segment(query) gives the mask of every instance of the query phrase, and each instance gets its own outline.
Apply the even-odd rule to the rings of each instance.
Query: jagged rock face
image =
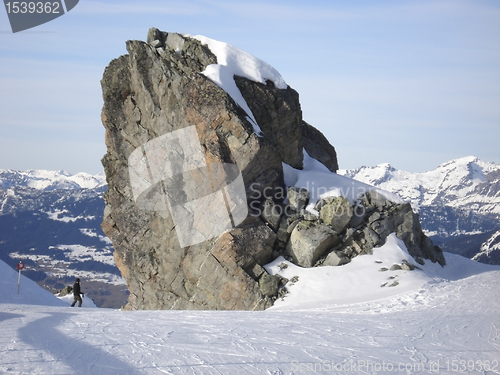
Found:
[[[472,259],[483,263],[490,264],[500,264],[500,229],[491,235],[491,237],[481,245],[480,252],[475,255]]]
[[[102,81],[104,103],[102,121],[106,129],[107,153],[102,160],[107,178],[108,190],[105,196],[106,207],[102,227],[114,244],[116,263],[127,281],[130,293],[128,309],[263,309],[271,304],[271,300],[260,292],[258,281],[265,270],[260,266],[270,261],[276,234],[261,219],[250,217],[238,227],[216,238],[182,248],[174,229],[175,223],[169,210],[156,211],[142,209],[135,203],[128,162],[132,153],[151,140],[194,125],[206,163],[233,163],[241,172],[248,197],[268,195],[275,190],[284,189],[282,161],[301,169],[303,159],[302,120],[298,95],[292,88],[278,89],[270,82],[266,85],[256,83],[244,78],[237,78],[236,82],[254,113],[264,133],[264,138],[256,135],[245,114],[225,91],[201,74],[207,65],[216,63],[217,59],[206,46],[194,39],[171,33],[167,34],[152,28],[148,35],[148,43],[137,41],[127,41],[128,54],[113,60],[105,70]]]
[[[266,85],[248,80],[244,78],[235,76],[235,81],[237,85],[253,114],[257,122],[269,141],[275,145],[282,161],[297,168],[301,168],[303,157],[302,152],[296,152],[303,149],[302,130],[302,120],[301,111],[298,94],[295,90],[276,90],[273,83],[268,81]]]
[[[335,149],[320,131],[307,123],[303,121],[302,131],[304,148],[311,157],[319,161],[331,171],[336,173],[339,168]]]
[[[239,76],[233,79],[263,133],[258,135],[247,114],[228,93],[201,73],[206,67],[217,62],[217,57],[196,39],[153,29],[148,32],[148,42],[127,41],[128,54],[113,60],[105,70],[102,81],[104,104],[102,114],[107,150],[103,160],[108,186],[102,229],[113,242],[115,261],[127,283],[130,293],[127,309],[227,309],[260,310],[271,306],[283,281],[269,276],[262,266],[281,255],[290,257],[298,264],[307,267],[324,264],[341,265],[356,255],[369,253],[374,246],[381,245],[389,233],[394,232],[404,239],[412,255],[441,262],[439,253],[421,232],[418,219],[409,206],[394,204],[369,193],[362,202],[367,211],[361,217],[345,198],[338,198],[321,202],[318,216],[304,210],[309,198],[308,190],[285,187],[283,162],[298,170],[303,168],[304,150],[334,173],[338,168],[335,150],[321,133],[303,121],[297,94],[292,88],[278,88],[270,81],[261,84]],[[221,206],[231,222],[215,235],[205,236],[205,232],[217,227],[222,217]],[[196,241],[186,241],[186,231],[192,234]],[[238,195],[240,180],[244,198]]]

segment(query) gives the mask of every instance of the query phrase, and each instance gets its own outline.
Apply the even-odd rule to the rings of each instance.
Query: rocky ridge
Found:
[[[492,264],[500,264],[500,230],[499,230],[492,234],[490,238],[481,245],[480,250],[472,259],[483,263]]]
[[[410,254],[418,263],[424,264],[426,258],[443,266],[446,264],[443,254],[421,230],[418,215],[413,212],[409,203],[394,203],[384,197],[373,189],[361,195],[353,205],[346,197],[329,197],[319,200],[315,205],[315,209],[319,212],[319,216],[313,215],[291,203],[292,207],[298,213],[283,220],[282,225],[278,232],[277,249],[281,250],[293,263],[305,267],[320,266],[337,266],[346,264],[353,258],[359,255],[372,253],[373,248],[383,245],[388,235],[394,233],[405,242]],[[292,197],[297,194],[297,189],[289,188],[288,196]],[[307,197],[308,193],[305,189],[301,189],[300,193]],[[268,219],[264,213],[264,219]],[[294,201],[293,197],[290,202]]]
[[[405,242],[410,252],[419,263],[427,259],[444,264],[442,253],[421,231],[418,217],[408,204],[397,204],[369,191],[352,204],[341,197],[321,199],[316,206],[319,216],[305,209],[309,199],[309,191],[285,185],[283,163],[299,170],[303,168],[304,152],[322,163],[333,173],[338,169],[335,150],[320,132],[303,121],[297,93],[261,61],[254,62],[273,74],[257,79],[237,75],[231,77],[244,100],[207,76],[207,70],[217,68],[221,57],[195,37],[163,32],[153,28],[149,31],[147,41],[127,41],[128,54],[113,60],[105,70],[102,81],[104,103],[102,119],[106,132],[107,153],[102,160],[108,185],[104,198],[106,202],[102,230],[113,241],[115,261],[131,291],[127,309],[231,309],[258,310],[270,307],[284,281],[268,274],[262,266],[283,254],[302,266],[343,264],[355,256],[369,253],[373,247],[382,244],[389,233],[396,232]],[[150,171],[181,154],[184,140],[175,140],[174,157],[170,147],[155,148],[155,156],[148,151],[162,139],[171,139],[170,134],[195,128],[200,146],[196,145],[209,170],[215,165],[235,165],[241,173],[246,197],[246,219],[219,235],[183,247],[178,236],[175,207],[182,207],[182,212],[201,232],[216,217],[211,216],[219,207],[210,204],[201,220],[198,206],[188,205],[193,196],[211,175],[203,167],[170,177],[164,169],[160,178]],[[159,200],[147,208],[138,204],[136,192],[138,186],[145,191],[142,196],[150,201],[165,196],[170,209],[160,208]],[[228,210],[242,204],[229,198],[225,203]],[[142,180],[134,187],[135,171]],[[209,195],[219,193],[215,186]],[[225,182],[230,186],[237,178]],[[232,54],[239,52],[231,46]]]

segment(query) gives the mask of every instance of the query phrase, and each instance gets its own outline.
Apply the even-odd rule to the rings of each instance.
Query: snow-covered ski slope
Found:
[[[415,263],[400,240],[392,235],[383,246],[370,255],[359,256],[346,266],[303,269],[280,259],[266,266],[269,272],[288,278],[289,293],[269,310],[261,312],[219,311],[127,311],[91,308],[69,308],[70,296],[61,301],[23,276],[19,295],[17,293],[17,273],[0,261],[0,374],[229,374],[391,374],[500,374],[500,267],[481,264],[452,254],[446,254],[447,265],[444,269],[430,263],[414,271],[390,270],[394,264]],[[279,88],[287,88],[286,83],[274,68],[230,45],[198,36],[216,54],[218,63],[208,66],[203,73],[226,91],[247,114],[257,134],[262,136],[260,128],[233,80],[234,73],[265,84],[270,80]],[[366,185],[328,172],[305,154],[305,168],[300,172],[284,165],[286,184],[310,188],[313,200],[321,198],[320,191],[327,195],[341,195],[373,189]],[[86,175],[70,180],[67,173],[32,172],[16,174],[16,179],[33,188],[48,189],[59,187],[100,187],[101,179]],[[315,181],[316,186],[308,186],[307,181]]]
[[[481,264],[453,254],[445,254],[448,263],[440,273],[437,265],[429,264],[416,271],[378,271],[383,267],[405,259],[412,261],[401,242],[391,236],[385,246],[375,250],[373,255],[364,255],[341,267],[325,267],[305,270],[290,266],[279,272],[288,272],[287,277],[300,276],[289,288],[290,294],[269,310],[261,312],[209,311],[125,311],[107,309],[71,308],[40,288],[36,302],[27,278],[22,280],[20,296],[11,291],[17,287],[17,272],[2,268],[0,276],[0,374],[318,374],[500,374],[500,267]],[[399,280],[399,285],[381,287],[381,281],[386,280]],[[267,268],[279,268],[279,264],[271,264]]]

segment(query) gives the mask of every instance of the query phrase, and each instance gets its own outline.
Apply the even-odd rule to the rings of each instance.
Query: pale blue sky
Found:
[[[469,155],[500,163],[500,2],[476,0],[390,1],[218,1],[214,0],[200,1],[81,1],[69,14],[30,30],[12,35],[5,10],[0,10],[0,169],[48,169],[95,173],[102,171],[100,160],[105,153],[104,130],[100,121],[102,102],[100,82],[104,68],[110,60],[126,53],[125,41],[129,39],[145,40],[148,29],[153,26],[163,30],[202,35],[232,44],[273,65],[300,95],[304,119],[321,130],[336,148],[341,169],[388,162],[399,169],[416,172],[434,169],[441,162]]]

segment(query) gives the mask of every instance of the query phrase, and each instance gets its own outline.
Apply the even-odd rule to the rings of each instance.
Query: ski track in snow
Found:
[[[417,290],[377,301],[332,307],[325,311],[318,310],[246,312],[182,311],[126,311],[12,304],[0,304],[0,372],[8,374],[268,374],[322,373],[403,374],[437,373],[442,374],[500,374],[500,364],[492,371],[477,371],[480,362],[498,363],[500,354],[500,269],[456,280],[428,283]],[[473,361],[473,371],[453,371],[454,361]],[[486,299],[481,291],[488,291]]]

